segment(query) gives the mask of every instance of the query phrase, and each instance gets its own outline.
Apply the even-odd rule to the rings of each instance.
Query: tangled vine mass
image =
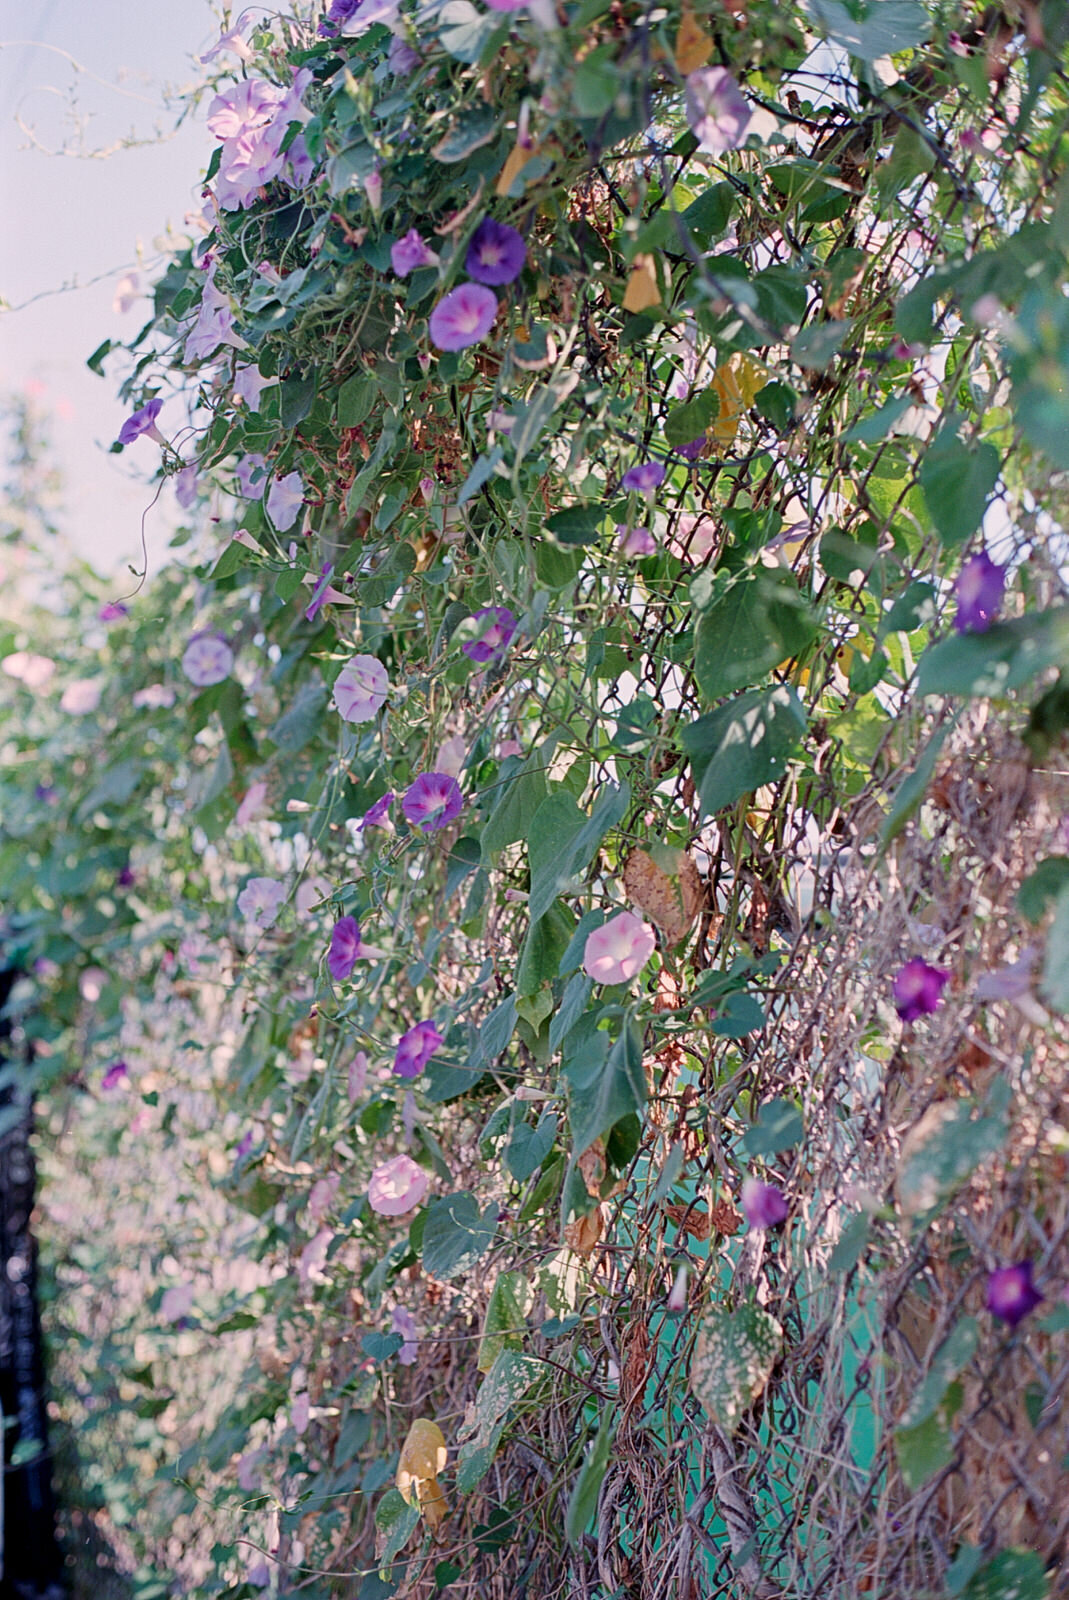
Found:
[[[329,7],[240,16],[206,59],[203,228],[155,282],[151,318],[129,346],[101,345],[89,364],[121,384],[131,412],[117,443],[182,510],[177,553],[122,598],[74,563],[32,618],[5,597],[1,867],[21,1043],[40,1094],[56,1422],[81,1452],[85,1515],[150,1594],[681,1600],[1069,1595],[1069,1187],[1069,794],[1065,760],[1069,713],[1069,11],[1051,0],[333,0]],[[16,576],[49,550],[47,494],[24,417],[4,557]]]

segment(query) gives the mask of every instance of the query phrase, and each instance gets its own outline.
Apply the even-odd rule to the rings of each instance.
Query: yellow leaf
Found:
[[[653,256],[646,254],[639,254],[634,259],[623,300],[623,309],[630,312],[640,312],[652,306],[660,304],[661,296],[657,281]]]
[[[675,48],[675,62],[680,73],[685,75],[697,70],[707,62],[712,52],[713,42],[698,23],[690,6],[684,3]]]
[[[401,1450],[396,1477],[396,1486],[409,1505],[418,1500],[420,1504],[436,1501],[442,1494],[436,1475],[446,1466],[447,1452],[444,1437],[438,1425],[429,1419],[417,1418],[411,1425]]]
[[[497,196],[508,197],[516,179],[537,153],[537,149],[534,145],[524,146],[517,142],[508,156],[499,176],[495,188]]]
[[[763,368],[748,355],[737,353],[717,368],[713,376],[713,386],[719,400],[720,408],[711,430],[717,442],[725,450],[733,444],[743,412],[752,404],[757,392],[764,386],[766,379]]]

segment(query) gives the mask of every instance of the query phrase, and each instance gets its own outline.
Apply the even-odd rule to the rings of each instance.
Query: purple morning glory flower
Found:
[[[464,803],[462,792],[454,777],[437,771],[418,775],[402,799],[402,812],[409,823],[426,831],[436,831],[446,826],[460,813]]]
[[[1033,1284],[1033,1262],[1029,1259],[1015,1265],[996,1269],[988,1275],[985,1305],[988,1311],[1013,1328],[1045,1299]]]
[[[143,435],[148,435],[161,444],[166,442],[156,426],[156,420],[162,408],[163,400],[157,397],[132,414],[123,424],[118,435],[118,442],[125,446],[130,444]]]
[[[249,499],[258,499],[262,497],[266,481],[266,461],[264,455],[257,453],[251,453],[240,457],[235,466],[235,473],[242,496]]]
[[[332,0],[327,12],[319,27],[319,36],[327,38],[336,36],[340,28],[351,19],[359,7],[361,0]]]
[[[274,478],[267,493],[266,502],[267,511],[277,531],[286,532],[293,526],[304,503],[304,485],[299,473],[294,471],[281,478]]]
[[[687,443],[675,447],[677,454],[686,460],[691,461],[698,459],[706,443],[706,438],[704,434],[699,437]]]
[[[377,826],[382,826],[385,822],[395,797],[393,791],[388,791],[366,811],[359,825],[362,829]]]
[[[438,349],[450,352],[462,350],[480,342],[489,333],[498,311],[498,301],[489,288],[477,283],[465,283],[452,290],[436,306],[429,317],[429,329],[431,340]]]
[[[405,277],[418,268],[437,265],[439,259],[437,255],[426,243],[416,229],[412,228],[391,246],[391,263],[394,273],[400,277]]]
[[[58,791],[54,786],[46,784],[37,784],[34,791],[35,799],[47,805],[53,805],[57,803],[59,798]]]
[[[349,978],[362,953],[359,924],[355,918],[347,915],[339,919],[333,927],[327,961],[328,969],[335,980],[340,982]]]
[[[241,1160],[253,1149],[254,1137],[252,1129],[248,1129],[235,1149],[235,1160]]]
[[[420,1075],[433,1054],[444,1040],[432,1021],[422,1021],[407,1031],[399,1040],[395,1050],[394,1073],[403,1078],[414,1078]]]
[[[526,258],[526,247],[522,236],[517,230],[490,217],[483,217],[470,240],[465,260],[465,270],[476,282],[497,286],[510,284],[518,277],[524,266]]]
[[[911,1022],[922,1016],[934,1013],[939,1007],[942,990],[951,977],[947,970],[930,965],[920,958],[913,958],[902,967],[894,980],[893,993],[895,1008],[902,1021]]]
[[[121,602],[106,602],[98,611],[98,620],[107,623],[111,623],[129,615],[129,609]]]
[[[958,603],[958,609],[954,619],[954,628],[961,633],[986,631],[996,616],[1002,601],[1006,578],[1006,568],[994,563],[985,551],[972,557],[964,563],[957,580],[955,592]]]
[[[785,1220],[788,1214],[788,1206],[782,1191],[776,1186],[763,1183],[751,1176],[744,1180],[741,1191],[741,1206],[748,1225],[753,1230],[766,1230],[777,1226]]]
[[[407,76],[421,64],[421,56],[406,40],[395,35],[391,39],[387,59],[388,70],[395,76]]]
[[[738,85],[724,67],[707,67],[691,72],[685,79],[685,111],[688,125],[699,141],[699,149],[712,154],[740,147],[744,143],[752,112]]]
[[[116,881],[117,886],[121,888],[128,888],[133,886],[136,882],[136,875],[132,868],[127,864],[120,871],[117,876]]]
[[[472,618],[477,623],[484,623],[477,638],[461,646],[462,652],[474,662],[484,663],[504,654],[516,630],[518,620],[508,607],[490,606],[479,609]]]
[[[101,1089],[108,1091],[114,1088],[125,1078],[129,1076],[127,1063],[120,1059],[110,1064],[103,1074],[101,1081]]]
[[[666,470],[663,464],[657,461],[647,461],[631,468],[622,476],[621,485],[625,490],[646,493],[651,492],[660,486],[665,477]]]
[[[315,619],[325,600],[334,568],[333,563],[325,563],[320,570],[320,575],[313,589],[309,603],[304,613],[306,621],[311,622]]]

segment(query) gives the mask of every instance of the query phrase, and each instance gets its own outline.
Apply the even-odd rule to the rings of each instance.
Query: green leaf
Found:
[[[1001,463],[998,450],[987,441],[970,448],[958,436],[954,425],[950,424],[927,446],[918,476],[924,499],[937,531],[946,544],[960,544],[969,538],[979,526],[985,513],[988,498],[998,478]]]
[[[504,449],[496,444],[489,453],[480,455],[474,463],[458,493],[457,500],[458,506],[462,506],[483,488],[493,475],[499,463],[504,459]]]
[[[784,1330],[775,1319],[756,1305],[747,1304],[734,1311],[718,1308],[711,1309],[703,1319],[696,1339],[689,1376],[691,1389],[711,1420],[729,1434],[733,1433],[751,1404],[762,1393],[782,1348]]]
[[[705,698],[715,700],[756,683],[776,666],[801,652],[816,633],[813,617],[793,578],[787,573],[762,570],[742,576],[700,616],[695,634],[694,671]]]
[[[1031,923],[1038,923],[1045,914],[1049,906],[1069,883],[1069,855],[1055,855],[1040,861],[1032,873],[1022,882],[1016,897],[1017,908]]]
[[[491,1247],[496,1231],[498,1211],[496,1205],[491,1205],[481,1214],[474,1194],[463,1191],[429,1200],[423,1238],[422,1257],[424,1269],[430,1276],[446,1281],[469,1271],[477,1260]]]
[[[872,1221],[871,1215],[864,1211],[853,1214],[845,1224],[828,1261],[828,1272],[833,1275],[844,1275],[852,1271],[858,1264],[868,1244]]]
[[[605,507],[598,505],[576,505],[565,508],[549,517],[546,526],[559,542],[568,546],[582,546],[597,542],[606,514]]]
[[[687,230],[701,246],[707,247],[726,232],[736,203],[735,190],[729,182],[722,181],[713,184],[696,197],[682,213],[681,220]]]
[[[410,1506],[397,1488],[391,1488],[386,1492],[376,1508],[375,1521],[379,1535],[384,1536],[385,1541],[380,1558],[380,1573],[386,1576],[395,1557],[407,1543],[419,1523],[420,1515],[418,1504]]]
[[[881,828],[881,839],[885,845],[891,842],[902,830],[920,807],[932,778],[938,757],[953,724],[946,724],[935,732],[929,740],[921,757],[911,773],[901,780],[895,792],[893,801]]]
[[[753,995],[741,990],[734,990],[727,995],[723,1004],[711,1018],[710,1029],[715,1036],[733,1039],[741,1039],[764,1027],[767,1019],[764,1009]]]
[[[585,1457],[570,1496],[565,1519],[566,1538],[573,1548],[580,1544],[583,1534],[592,1524],[596,1513],[602,1485],[608,1465],[615,1428],[615,1411],[611,1408],[602,1420],[597,1434]]]
[[[338,425],[342,428],[357,428],[369,415],[374,405],[378,392],[372,380],[361,374],[356,374],[343,385],[338,392],[337,409]]]
[[[903,395],[894,398],[878,410],[862,418],[849,429],[843,437],[844,442],[875,443],[882,441],[910,407],[917,403],[911,395]]]
[[[863,61],[871,62],[918,45],[928,36],[931,25],[925,6],[918,0],[866,0],[850,5],[844,0],[807,0],[807,9],[832,40]]]
[[[594,1016],[587,1014],[569,1037],[563,1072],[568,1085],[568,1114],[575,1150],[581,1153],[625,1117],[642,1110],[646,1103],[647,1085],[643,1063],[641,1030],[628,1021],[610,1050],[608,1034],[596,1028]]]
[[[1050,1004],[1060,1011],[1069,1013],[1069,885],[1061,889],[1055,902],[1054,917],[1048,932],[1044,968],[1041,983],[1041,992]]]
[[[501,1272],[497,1276],[489,1297],[477,1359],[477,1369],[485,1374],[492,1369],[499,1355],[506,1349],[521,1349],[527,1314],[532,1300],[530,1286],[521,1272]]]
[[[504,1154],[504,1162],[512,1178],[519,1183],[526,1182],[541,1166],[550,1152],[556,1140],[558,1129],[557,1117],[552,1112],[543,1112],[536,1127],[524,1121],[517,1124]]]
[[[899,1207],[908,1216],[924,1215],[954,1194],[984,1160],[1002,1149],[1006,1135],[1006,1122],[1002,1114],[973,1117],[974,1106],[970,1100],[934,1104],[909,1135],[895,1184]]]
[[[806,714],[794,690],[782,685],[771,689],[748,691],[694,722],[682,732],[681,741],[699,776],[699,795],[704,812],[712,814],[727,807],[764,784],[775,782],[785,774],[787,759],[805,735]]]
[[[442,164],[455,164],[465,159],[493,139],[497,129],[497,117],[489,107],[479,107],[460,118],[445,137],[430,152]],[[488,38],[496,26],[498,19],[487,16],[482,20],[495,26],[485,31]],[[466,0],[451,0],[452,5],[466,4]]]
[[[934,620],[936,593],[932,585],[922,580],[912,583],[894,602],[881,619],[879,633],[881,638],[894,631],[912,632]]]
[[[503,768],[496,802],[483,828],[481,838],[482,860],[487,865],[492,857],[511,844],[529,837],[533,818],[547,796],[546,769],[552,757],[553,744],[547,743],[539,747],[521,764],[511,757]]]
[[[529,837],[529,855],[531,879],[529,910],[532,923],[541,918],[564,888],[587,868],[606,833],[622,819],[630,802],[630,786],[609,784],[601,789],[589,816],[583,813],[571,796],[564,793],[553,793],[540,805],[531,822]]]
[[[493,43],[499,33],[504,37],[507,33],[507,27],[502,27],[501,17],[492,12],[481,12],[467,0],[448,0],[438,14],[439,38],[443,48],[456,59],[469,65],[477,64]]]
[[[404,1342],[403,1336],[398,1333],[387,1333],[376,1330],[362,1336],[361,1347],[364,1355],[376,1362],[382,1362],[388,1360],[400,1350]]]
[[[800,1143],[804,1134],[804,1123],[800,1112],[793,1102],[785,1099],[775,1099],[765,1104],[760,1110],[757,1122],[740,1139],[740,1146],[750,1156],[769,1156]]]
[[[556,1051],[578,1021],[585,1009],[592,989],[592,981],[583,973],[576,972],[568,981],[559,1007],[551,1025],[549,1036],[549,1048],[551,1053]],[[581,921],[576,930],[577,934],[583,926]],[[585,944],[586,933],[583,938]]]
[[[610,110],[623,86],[620,73],[614,62],[615,44],[601,46],[587,54],[575,69],[572,86],[572,102],[577,115],[584,118],[599,118]]]
[[[516,974],[516,993],[522,999],[528,998],[557,978],[562,957],[567,949],[575,927],[576,920],[572,912],[562,902],[554,902],[543,916],[531,923],[521,951]],[[551,995],[542,1016],[548,1016],[553,1007]]]
[[[961,1404],[962,1392],[960,1384],[950,1384],[943,1402],[934,1413],[913,1427],[902,1427],[895,1430],[895,1449],[900,1471],[908,1489],[915,1493],[929,1479],[949,1465],[956,1452],[950,1428],[950,1420]]]
[[[790,351],[791,361],[804,368],[823,372],[832,364],[849,334],[853,325],[851,320],[839,321],[828,320],[814,323],[801,330],[791,342]]]
[[[1013,1548],[999,1552],[973,1576],[962,1592],[962,1600],[1046,1600],[1051,1592],[1042,1557],[1036,1551],[1020,1548]]]
[[[542,1363],[534,1358],[506,1348],[499,1355],[480,1386],[469,1420],[459,1430],[465,1441],[460,1447],[457,1486],[461,1492],[470,1492],[491,1465],[509,1411],[544,1370]]]
[[[1069,661],[1069,607],[1061,607],[995,624],[985,631],[956,634],[928,648],[917,667],[917,687],[920,694],[999,696],[1023,684],[1045,668]]]
[[[318,390],[318,374],[314,370],[305,376],[284,379],[280,385],[280,420],[283,429],[293,429],[309,415]]]
[[[952,1382],[971,1361],[979,1341],[979,1326],[975,1318],[966,1315],[955,1326],[932,1357],[927,1374],[912,1397],[900,1425],[903,1429],[913,1428],[934,1415],[940,1407]]]
[[[719,398],[715,389],[710,387],[695,398],[673,407],[665,420],[663,432],[668,443],[674,447],[691,443],[705,433],[719,413]]]
[[[282,755],[291,756],[303,749],[319,730],[328,696],[326,687],[316,674],[302,682],[293,703],[278,719],[269,731],[268,736]]]

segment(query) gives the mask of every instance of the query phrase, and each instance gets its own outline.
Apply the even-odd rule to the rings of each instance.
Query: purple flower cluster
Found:
[[[465,259],[465,269],[473,282],[465,283],[450,291],[435,307],[429,319],[429,331],[432,342],[439,350],[455,352],[480,342],[489,333],[498,312],[498,302],[489,285],[502,286],[513,283],[522,272],[526,259],[526,246],[522,235],[515,229],[490,217],[483,217],[470,239]],[[417,234],[411,248],[414,253],[417,244],[424,252],[427,248]],[[398,245],[414,240],[412,231]],[[401,270],[394,260],[394,271]],[[402,263],[409,258],[403,254]]]
[[[281,148],[291,122],[306,123],[310,114],[301,103],[301,97],[311,80],[311,72],[302,68],[288,89],[257,78],[242,81],[212,100],[207,121],[209,129],[222,144],[214,197],[222,209],[232,211],[250,207],[265,184],[284,176],[295,188],[304,185],[313,169],[303,137],[299,135],[285,154]]]

